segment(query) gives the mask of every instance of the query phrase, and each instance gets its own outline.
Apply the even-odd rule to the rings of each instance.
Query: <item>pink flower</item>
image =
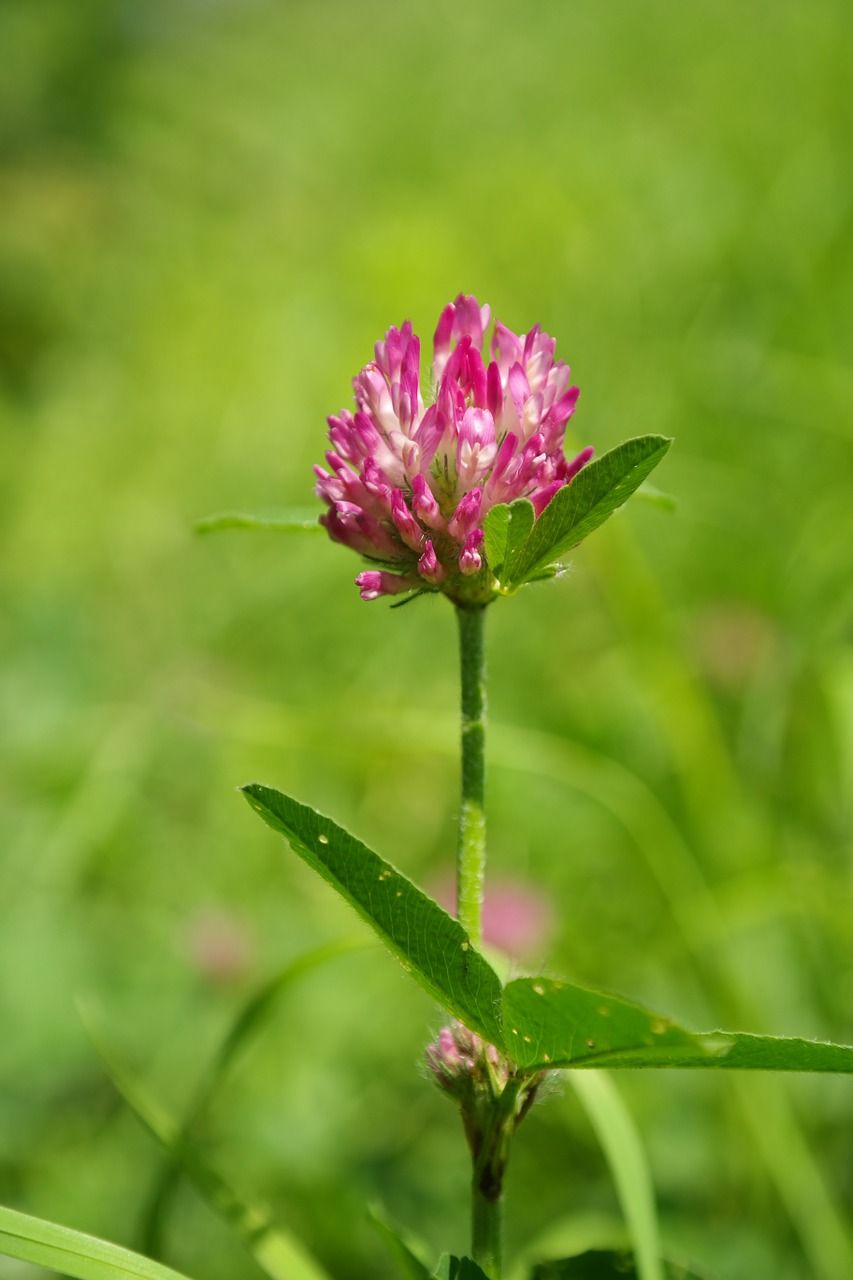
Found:
[[[566,425],[575,408],[579,392],[570,382],[569,366],[555,359],[555,341],[536,327],[522,336],[496,322],[489,347],[484,343],[492,312],[471,296],[460,295],[441,312],[435,333],[432,371],[433,403],[426,405],[420,383],[420,343],[409,322],[390,330],[375,348],[375,358],[354,378],[355,410],[329,417],[328,469],[316,467],[318,495],[328,507],[321,519],[330,536],[382,566],[355,579],[364,600],[415,590],[441,590],[458,602],[483,604],[492,599],[498,586],[485,555],[483,523],[491,507],[525,497],[531,501],[537,520],[556,493],[570,482],[593,454],[587,447],[569,461],[562,451]]]

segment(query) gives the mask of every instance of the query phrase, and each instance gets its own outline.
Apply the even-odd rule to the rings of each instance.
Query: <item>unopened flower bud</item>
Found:
[[[476,525],[480,515],[482,492],[481,488],[475,488],[465,495],[458,505],[448,525],[448,531],[454,538],[464,539],[472,528]]]
[[[483,564],[483,559],[479,549],[484,541],[484,530],[475,528],[467,537],[459,558],[459,568],[461,573],[466,576],[470,576],[479,572]]]
[[[438,559],[432,540],[427,540],[424,546],[424,550],[418,562],[418,571],[421,577],[432,585],[437,585],[447,577],[446,570]]]
[[[491,1092],[496,1086],[499,1090],[505,1085],[509,1072],[508,1065],[494,1046],[487,1043],[458,1021],[440,1031],[434,1043],[430,1044],[425,1051],[426,1061],[441,1088],[460,1097],[467,1096],[480,1087]]]
[[[391,515],[398,532],[403,541],[411,550],[420,551],[424,541],[424,532],[406,505],[405,499],[401,489],[397,488],[393,490],[391,498]]]
[[[413,492],[412,505],[414,511],[422,523],[433,530],[443,529],[445,524],[437,501],[431,489],[422,475],[414,475],[412,482],[412,488]]]
[[[417,580],[382,571],[366,571],[356,576],[355,583],[359,587],[362,600],[371,601],[376,599],[383,595],[396,595],[410,590],[417,586]]]

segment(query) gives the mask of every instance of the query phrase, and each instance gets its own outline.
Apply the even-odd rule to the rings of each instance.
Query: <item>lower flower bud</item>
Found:
[[[361,599],[367,601],[372,601],[384,595],[397,595],[417,587],[417,580],[382,571],[364,571],[355,578],[355,584],[359,587]]]

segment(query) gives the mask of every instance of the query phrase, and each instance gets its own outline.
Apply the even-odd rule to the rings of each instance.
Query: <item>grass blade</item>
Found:
[[[429,1268],[422,1260],[411,1238],[399,1228],[390,1222],[384,1212],[378,1205],[369,1206],[368,1214],[370,1221],[385,1242],[389,1252],[398,1263],[400,1274],[407,1280],[431,1280],[432,1273]]]
[[[72,1229],[0,1206],[0,1254],[34,1264],[75,1280],[188,1280],[182,1274],[120,1246]]]
[[[633,1248],[638,1280],[663,1280],[664,1273],[660,1255],[660,1239],[653,1183],[641,1138],[628,1108],[611,1078],[604,1072],[566,1072],[566,1077],[586,1112],[607,1160]]]
[[[295,533],[324,533],[316,510],[294,510],[273,511],[266,513],[251,513],[232,511],[218,513],[198,519],[193,527],[198,534],[206,534],[237,529],[255,531]]]
[[[108,1043],[91,1009],[81,1011],[88,1032],[114,1087],[150,1134],[168,1151],[182,1171],[216,1213],[232,1226],[258,1264],[272,1280],[329,1280],[328,1273],[317,1263],[300,1242],[274,1224],[269,1214],[245,1202],[219,1173],[198,1157],[192,1144],[184,1139],[180,1125],[148,1090],[146,1086],[120,1058]]]

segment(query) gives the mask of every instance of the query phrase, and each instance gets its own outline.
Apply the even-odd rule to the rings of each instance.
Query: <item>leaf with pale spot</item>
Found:
[[[785,1038],[730,1032],[691,1033],[665,1017],[618,997],[544,978],[515,979],[504,988],[504,1023],[509,1055],[526,1070],[560,1067],[754,1069],[784,1071],[853,1073],[853,1047],[792,1037]]]
[[[295,852],[336,889],[374,929],[381,939],[430,995],[472,1029],[500,1047],[504,1046],[500,1018],[501,985],[497,974],[471,944],[463,927],[403,874],[330,819],[274,789],[255,784],[242,788],[247,800],[265,822],[287,838]]]
[[[628,1001],[567,983],[543,978],[513,980],[504,988],[504,1017],[509,1054],[523,1068],[562,1067],[609,1065],[612,1057],[637,1056],[637,1065],[656,1065],[659,1059],[677,1053],[707,1061],[709,1053],[697,1037],[664,1018]]]
[[[254,784],[243,789],[247,799],[268,825],[287,837],[295,851],[358,911],[423,988],[461,1021],[501,1049],[526,1072],[561,1067],[655,1068],[689,1067],[853,1073],[853,1047],[809,1040],[724,1032],[692,1033],[665,1017],[619,997],[548,978],[515,979],[502,989],[497,974],[471,943],[462,926],[398,870],[328,818],[273,789]]]

